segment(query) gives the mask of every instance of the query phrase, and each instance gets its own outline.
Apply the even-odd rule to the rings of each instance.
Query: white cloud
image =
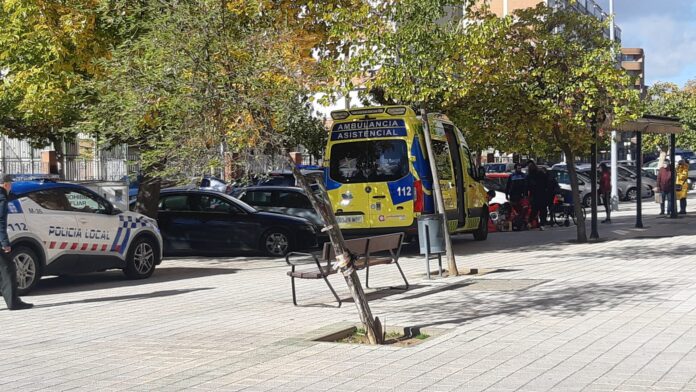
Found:
[[[622,43],[624,47],[644,47],[646,58],[646,76],[649,84],[657,80],[669,81],[683,74],[684,70],[696,66],[696,24],[690,20],[679,19],[666,15],[658,15],[650,14],[634,18],[626,22],[620,23],[623,33]]]

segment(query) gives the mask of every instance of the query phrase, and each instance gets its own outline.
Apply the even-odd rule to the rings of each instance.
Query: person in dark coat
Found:
[[[528,187],[527,176],[522,171],[522,167],[520,163],[515,163],[515,171],[510,176],[506,185],[506,196],[510,202],[511,207],[517,215],[524,218],[520,220],[520,224],[517,226],[523,226],[526,230],[528,223],[526,216],[527,216],[522,201],[528,197]]]
[[[553,213],[554,199],[556,195],[561,193],[560,185],[557,181],[554,176],[547,172],[546,168],[542,167],[543,168],[539,168],[540,172],[544,175],[546,181],[545,194],[545,205],[541,212],[541,218],[545,225],[548,223],[549,219]],[[550,224],[553,226],[553,219]]]
[[[538,220],[539,229],[544,230],[543,226],[545,225],[546,213],[541,212],[546,209],[548,197],[547,193],[548,183],[547,176],[539,170],[534,161],[530,160],[527,166],[528,171],[527,176],[531,209],[530,222]]]
[[[599,193],[602,199],[604,206],[606,214],[606,219],[601,222],[604,223],[611,223],[611,173],[609,168],[604,162],[600,166]]]
[[[34,305],[23,302],[18,296],[17,288],[16,266],[9,256],[11,248],[7,231],[9,194],[12,186],[12,177],[7,175],[3,179],[3,184],[0,188],[0,244],[2,247],[2,252],[0,252],[0,290],[9,310],[18,310],[31,308]]]
[[[528,196],[528,187],[527,176],[521,171],[522,167],[520,163],[515,163],[515,170],[510,176],[506,185],[506,197],[510,200],[511,204],[519,203],[520,201]]]
[[[673,187],[672,174],[670,163],[668,160],[665,160],[661,168],[659,169],[657,177],[657,187],[662,196],[660,204],[660,211],[659,215],[665,215],[665,202],[667,202],[667,214],[671,214],[673,206],[671,204],[671,196],[673,191]]]

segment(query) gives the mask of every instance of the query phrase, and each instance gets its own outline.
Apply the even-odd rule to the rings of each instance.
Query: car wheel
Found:
[[[159,253],[158,248],[154,241],[147,237],[139,237],[130,247],[127,255],[126,268],[123,270],[125,275],[130,279],[144,279],[150,277],[154,272]]]
[[[637,198],[637,189],[635,188],[631,188],[627,190],[626,195],[626,200],[629,201],[635,201]]]
[[[583,197],[582,203],[584,207],[591,207],[592,200],[591,199],[591,194],[588,194]]]
[[[488,208],[484,207],[485,211],[483,215],[480,219],[480,223],[478,228],[473,234],[475,241],[483,241],[487,239],[488,233],[488,225],[489,215]]]
[[[281,257],[288,253],[291,249],[291,242],[288,233],[280,229],[272,229],[263,234],[261,241],[261,249],[266,255],[274,257]]]
[[[9,258],[15,263],[16,269],[17,289],[18,295],[25,295],[33,289],[41,278],[41,266],[40,261],[36,253],[31,248],[24,246],[20,246],[13,248]]]

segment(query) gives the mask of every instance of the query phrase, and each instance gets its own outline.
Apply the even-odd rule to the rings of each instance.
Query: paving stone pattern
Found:
[[[468,236],[454,237],[458,266],[500,270],[486,275],[426,280],[424,260],[415,253],[407,253],[401,261],[413,288],[407,291],[385,289],[402,284],[395,266],[382,266],[372,269],[374,290],[368,290],[372,311],[389,326],[414,326],[445,331],[415,347],[362,346],[311,341],[306,337],[322,328],[359,321],[354,304],[348,300],[339,309],[322,281],[298,281],[299,308],[292,305],[285,262],[257,257],[166,259],[150,281],[126,281],[116,272],[68,278],[47,278],[27,300],[36,304],[35,310],[16,312],[0,311],[0,391],[71,390],[108,391],[173,391],[177,390],[254,391],[577,391],[696,391],[696,215],[674,220],[656,217],[655,203],[645,203],[646,229],[633,229],[632,207],[623,205],[612,225],[599,225],[603,242],[573,245],[574,227],[514,233],[494,233],[484,242],[475,242]],[[343,299],[350,298],[340,274],[329,278]]]

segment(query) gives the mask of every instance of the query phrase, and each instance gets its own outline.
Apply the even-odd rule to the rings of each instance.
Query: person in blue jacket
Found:
[[[19,297],[17,293],[17,287],[16,266],[9,256],[11,250],[11,246],[7,232],[9,195],[12,187],[12,176],[6,175],[3,178],[3,184],[0,188],[0,244],[2,247],[0,254],[0,290],[9,310],[18,310],[31,308],[34,305],[23,302]]]

